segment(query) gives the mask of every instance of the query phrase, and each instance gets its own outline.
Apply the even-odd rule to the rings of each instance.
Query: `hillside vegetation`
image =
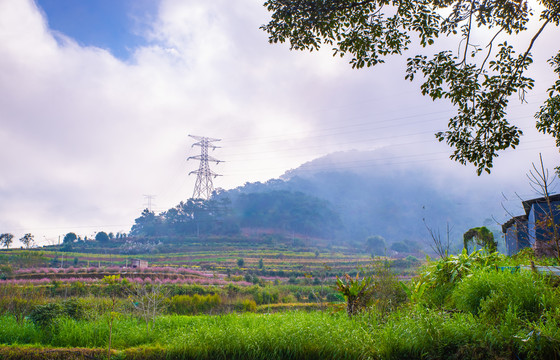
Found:
[[[414,279],[400,281],[394,274],[398,261],[384,258],[365,259],[360,271],[336,279],[331,275],[306,275],[286,279],[256,276],[250,270],[274,266],[265,262],[247,264],[241,257],[227,277],[186,267],[162,266],[143,269],[100,268],[102,277],[88,280],[64,277],[67,273],[82,274],[80,268],[46,269],[14,269],[9,279],[0,281],[0,357],[4,359],[79,359],[83,357],[127,359],[391,359],[488,359],[505,358],[528,359],[551,359],[560,355],[560,296],[557,278],[516,267],[531,261],[541,264],[556,264],[556,259],[535,259],[529,250],[513,258],[480,250],[469,254],[465,252],[426,263]],[[38,273],[51,278],[42,283],[20,275]],[[194,283],[185,279],[222,280],[216,283]],[[303,254],[299,259],[304,263],[312,259],[312,254]],[[298,257],[294,253],[291,262],[297,267]],[[84,268],[84,273],[97,273],[92,269]]]

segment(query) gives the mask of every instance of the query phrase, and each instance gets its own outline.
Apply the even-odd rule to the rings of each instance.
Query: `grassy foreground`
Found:
[[[296,358],[319,359],[354,359],[367,357],[371,354],[369,332],[362,322],[351,321],[344,315],[331,315],[321,312],[290,312],[273,314],[231,314],[219,316],[164,316],[159,318],[153,331],[147,333],[144,324],[131,317],[116,319],[113,337],[113,347],[118,350],[116,356],[135,359],[216,359],[277,359]],[[60,319],[54,327],[44,331],[28,322],[24,328],[17,324],[14,318],[8,316],[0,319],[3,325],[0,329],[0,343],[14,345],[29,345],[51,347],[102,348],[107,346],[108,333],[106,321],[102,319],[91,322]]]
[[[119,277],[105,280],[106,289],[112,297],[113,307],[97,307],[96,298],[65,299],[57,296],[46,304],[30,303],[23,292],[4,297],[4,310],[0,318],[0,359],[14,360],[19,359],[106,359],[109,346],[115,359],[389,359],[560,359],[560,278],[518,268],[516,263],[527,259],[507,258],[500,254],[477,251],[470,254],[465,252],[428,263],[413,282],[399,283],[386,266],[377,268],[371,277],[347,277],[336,286],[348,292],[349,302],[354,291],[375,281],[363,306],[352,319],[344,312],[333,313],[329,310],[305,312],[299,311],[267,314],[243,313],[185,316],[176,311],[155,317],[155,324],[149,330],[137,311],[126,311],[115,306],[116,294]],[[5,290],[17,291],[13,285]]]
[[[405,359],[494,359],[498,358],[541,359],[553,359],[558,353],[560,341],[560,325],[557,310],[544,321],[534,323],[532,330],[519,322],[513,313],[496,326],[490,327],[470,313],[447,313],[418,306],[402,309],[389,315],[386,319],[381,319],[370,313],[350,319],[343,313],[331,314],[324,312],[295,312],[268,314],[231,314],[219,316],[164,316],[158,319],[155,328],[148,334],[144,325],[132,317],[117,319],[113,335],[114,358],[119,359]],[[61,359],[104,358],[108,335],[107,324],[103,319],[90,322],[61,319],[51,328],[42,330],[27,322],[23,328],[10,316],[0,317],[0,343],[8,345],[0,348],[0,359]]]

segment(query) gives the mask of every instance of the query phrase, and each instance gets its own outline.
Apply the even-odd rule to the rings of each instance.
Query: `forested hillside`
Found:
[[[211,200],[190,199],[186,202],[182,202],[177,206],[159,214],[145,210],[140,217],[136,219],[131,231],[131,236],[182,236],[205,235],[238,235],[242,228],[255,228],[272,230],[305,236],[333,238],[331,233],[342,231],[342,223],[338,213],[333,210],[329,202],[301,192],[295,192],[284,190],[268,190],[260,192],[241,193],[219,192]]]
[[[238,188],[224,192],[220,196],[227,196],[236,205],[237,199],[250,194],[277,191],[301,192],[327,201],[340,217],[341,225],[336,227],[335,236],[337,240],[362,244],[368,236],[381,235],[388,243],[401,242],[423,244],[427,244],[430,240],[426,225],[446,236],[445,232],[446,224],[450,225],[452,238],[459,244],[464,232],[473,227],[484,225],[494,230],[499,237],[499,220],[504,211],[502,207],[500,182],[490,186],[484,179],[477,183],[462,182],[459,176],[447,173],[439,174],[431,168],[419,165],[397,168],[348,168],[348,164],[372,155],[371,153],[352,152],[332,154],[315,160],[288,172],[279,179],[272,179],[264,183],[248,183]]]
[[[416,166],[394,169],[367,168],[349,169],[336,165],[349,162],[365,153],[336,153],[318,159],[288,172],[279,179],[272,179],[266,182],[248,183],[232,190],[218,190],[213,199],[206,201],[190,199],[158,215],[145,210],[132,229],[131,235],[158,236],[209,235],[237,235],[245,228],[265,229],[286,234],[323,238],[333,242],[360,245],[370,236],[381,236],[386,240],[388,246],[396,242],[409,244],[416,248],[425,247],[431,241],[426,226],[440,232],[442,236],[447,236],[445,230],[448,223],[451,230],[450,236],[457,244],[461,244],[462,234],[470,228],[484,225],[490,227],[499,236],[499,225],[493,218],[499,219],[502,213],[499,183],[493,186],[464,182],[450,174],[439,174],[432,169]]]

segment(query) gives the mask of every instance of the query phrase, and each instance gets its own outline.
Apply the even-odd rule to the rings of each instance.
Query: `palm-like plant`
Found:
[[[373,280],[371,276],[360,278],[359,273],[354,278],[347,274],[342,278],[337,277],[336,286],[337,284],[337,290],[345,297],[347,304],[346,308],[349,317],[351,317],[367,307],[371,299],[373,285]]]

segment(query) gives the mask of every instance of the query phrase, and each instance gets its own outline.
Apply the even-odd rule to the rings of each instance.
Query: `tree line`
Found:
[[[188,236],[211,235],[237,235],[243,227],[256,228],[264,228],[287,232],[291,232],[311,236],[324,236],[342,228],[342,223],[338,214],[329,202],[300,192],[292,192],[283,190],[255,193],[247,193],[237,194],[232,201],[226,192],[217,194],[209,200],[199,199],[189,199],[166,211],[156,214],[146,208],[136,220],[130,232],[130,236]]]
[[[10,233],[3,233],[1,234],[0,235],[0,245],[6,247],[6,249],[9,249],[13,242],[14,235]],[[34,237],[31,233],[27,233],[23,236],[19,240],[27,249],[34,245]]]

